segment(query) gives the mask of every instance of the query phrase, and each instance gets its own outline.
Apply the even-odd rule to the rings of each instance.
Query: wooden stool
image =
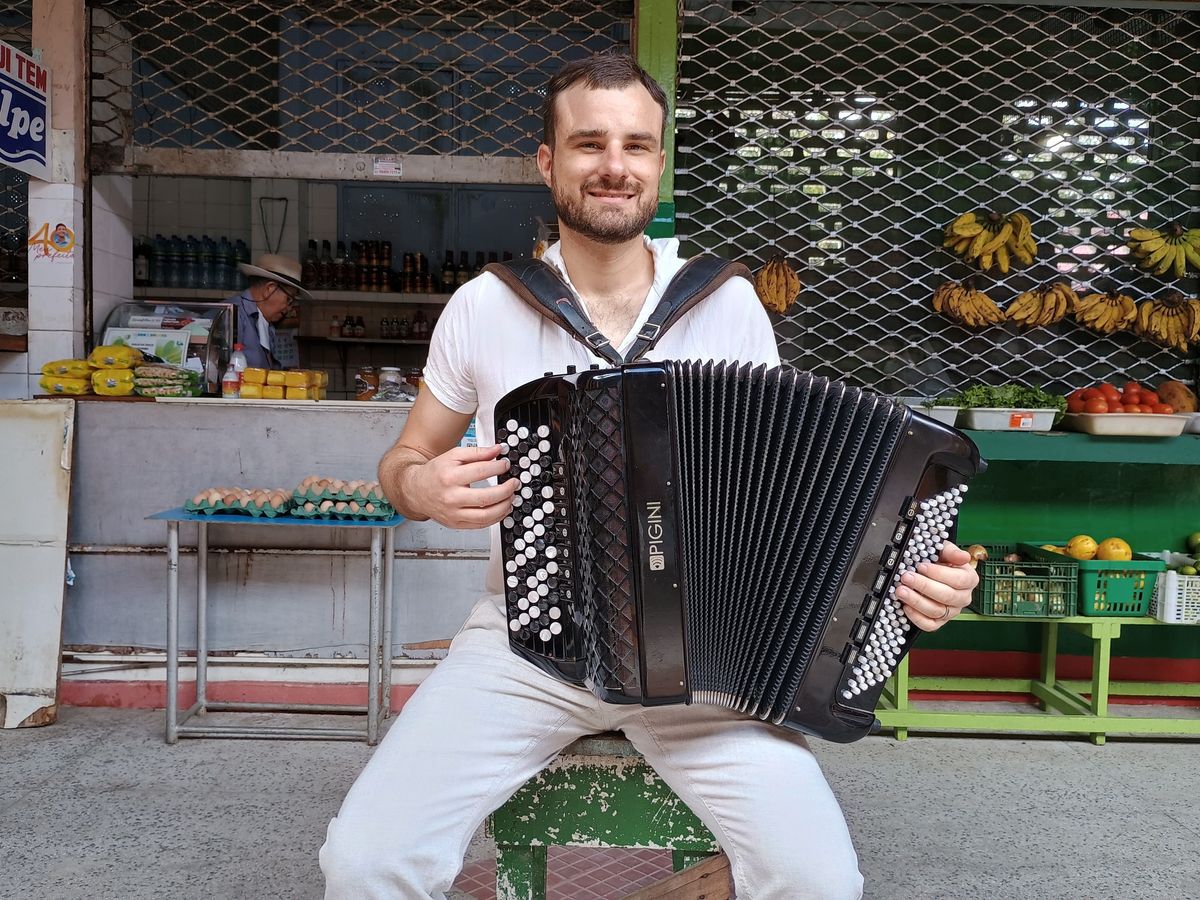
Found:
[[[550,766],[522,787],[488,819],[488,827],[497,844],[496,900],[544,900],[546,891],[547,846],[559,845],[673,850],[673,867],[678,871],[710,857],[719,850],[715,839],[695,815],[667,786],[620,733],[607,733],[578,740],[567,748]]]

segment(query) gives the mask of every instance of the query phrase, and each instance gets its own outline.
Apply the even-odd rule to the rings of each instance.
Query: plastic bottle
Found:
[[[235,261],[236,281],[233,288],[239,290],[244,290],[247,285],[248,281],[247,277],[237,268],[237,264],[249,264],[250,260],[250,252],[248,247],[243,240],[237,239],[234,247],[235,255]]]
[[[184,245],[182,266],[183,270],[182,287],[189,288],[196,288],[200,286],[200,243],[193,235],[189,235]]]
[[[151,251],[148,240],[142,236],[138,236],[134,243],[134,286],[147,286],[151,284],[150,268],[151,264]]]
[[[230,356],[229,364],[229,368],[233,370],[237,376],[240,384],[242,374],[248,366],[248,361],[244,352],[244,345],[241,343],[235,343],[233,352]]]
[[[236,399],[240,398],[241,374],[235,369],[232,362],[226,369],[221,382],[221,395],[223,399]]]
[[[226,237],[222,236],[219,241],[216,248],[216,260],[217,280],[214,286],[219,287],[224,290],[229,290],[235,287],[237,271],[236,266],[236,259],[233,248]]]
[[[198,250],[197,255],[196,280],[195,287],[206,290],[219,286],[215,280],[216,276],[215,261],[215,245],[209,236],[204,234],[197,243]]]
[[[341,322],[336,314],[333,314],[329,326],[328,336],[333,337],[340,337],[342,334],[342,326]]]
[[[168,244],[166,275],[166,286],[175,288],[184,287],[183,256],[183,241],[176,235],[172,235]]]
[[[151,271],[151,284],[156,287],[163,287],[167,285],[168,249],[167,240],[159,233],[155,235],[150,263]]]

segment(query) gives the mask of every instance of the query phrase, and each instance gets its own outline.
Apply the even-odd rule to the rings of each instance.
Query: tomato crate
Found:
[[[1029,553],[1021,553],[1026,559],[1020,562],[1005,562],[1002,557],[1020,551],[1018,545],[984,545],[989,557],[977,565],[980,582],[972,597],[971,608],[980,614],[1001,617],[1062,617],[1074,615],[1078,590],[1078,563],[1074,560],[1053,560],[1048,562],[1032,559]]]
[[[1165,564],[1161,559],[1136,552],[1130,561],[1104,560],[1076,560],[1079,575],[1078,614],[1085,616],[1113,616],[1136,617],[1147,616],[1158,573],[1165,570]],[[1039,544],[1047,543],[1065,547],[1066,540],[1018,544],[1018,552],[1038,561],[1053,562],[1072,559],[1066,555],[1042,549]]]

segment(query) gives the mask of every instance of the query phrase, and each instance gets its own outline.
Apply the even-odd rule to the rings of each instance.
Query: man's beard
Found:
[[[579,194],[569,194],[559,189],[557,183],[552,183],[552,196],[559,222],[582,236],[601,244],[618,244],[626,242],[642,234],[653,219],[657,209],[656,197],[639,195],[633,182],[622,182],[615,185],[606,183],[604,179],[596,179],[585,184]],[[630,212],[613,209],[597,209],[586,206],[586,193],[593,190],[633,193],[635,208]]]

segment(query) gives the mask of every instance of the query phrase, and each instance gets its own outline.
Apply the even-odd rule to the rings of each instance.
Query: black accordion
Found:
[[[901,573],[938,557],[943,541],[952,539],[967,480],[987,468],[970,438],[885,397],[789,368],[672,360],[544,376],[509,393],[495,406],[495,435],[512,467],[500,480],[520,479],[512,512],[500,525],[510,646],[515,652],[562,679],[587,686],[605,702],[650,704],[705,703],[728,707],[788,728],[846,743],[877,728],[874,710],[885,681],[910,648],[917,633],[893,594]]]

